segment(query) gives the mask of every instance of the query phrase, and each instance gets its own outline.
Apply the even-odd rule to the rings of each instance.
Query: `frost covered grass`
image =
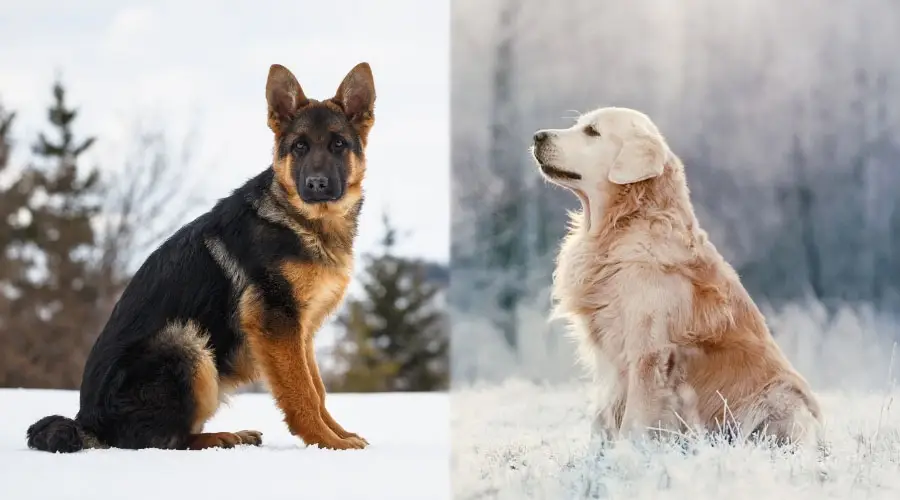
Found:
[[[50,414],[74,416],[78,407],[78,392],[58,391],[0,389],[0,493],[0,498],[12,500],[47,499],[212,499],[393,499],[450,499],[448,404],[447,394],[335,394],[328,397],[329,410],[341,424],[367,438],[371,444],[366,450],[334,451],[305,446],[300,439],[291,436],[269,394],[243,394],[235,396],[206,426],[208,432],[253,429],[263,431],[263,446],[193,451],[139,450],[90,450],[64,455],[27,450],[24,430],[37,419]]]
[[[858,498],[873,499],[900,499],[900,418],[898,382],[900,350],[895,343],[900,326],[895,315],[879,313],[870,307],[844,306],[831,313],[814,301],[762,308],[777,341],[794,366],[807,378],[821,399],[827,422],[828,454],[801,450],[794,454],[760,445],[722,445],[701,437],[688,440],[687,446],[640,444],[622,441],[605,446],[590,440],[590,420],[587,414],[589,388],[575,381],[581,374],[560,324],[546,322],[547,296],[543,296],[521,312],[517,354],[509,353],[500,334],[479,315],[466,315],[454,326],[454,390],[451,394],[453,448],[452,471],[454,490],[458,499],[510,499],[533,498],[564,499],[676,499],[705,500]]]
[[[826,498],[887,500],[900,498],[900,410],[893,404],[900,392],[833,392],[819,393],[827,421],[825,436],[829,446],[827,454],[819,450],[801,450],[791,453],[784,449],[752,444],[724,445],[702,437],[689,439],[687,445],[620,442],[604,445],[590,440],[585,388],[577,385],[538,385],[521,381],[509,381],[503,384],[462,389],[451,394],[453,448],[452,471],[455,499],[514,499],[531,498],[564,499],[637,499],[746,500],[763,498],[816,500]]]

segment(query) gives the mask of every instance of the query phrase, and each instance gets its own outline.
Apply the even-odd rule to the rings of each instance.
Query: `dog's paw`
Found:
[[[243,430],[235,433],[241,440],[240,444],[244,445],[261,446],[262,444],[262,433],[258,431],[252,430]]]
[[[332,441],[316,443],[311,443],[323,449],[338,450],[363,449],[368,445],[363,439],[356,437],[348,437]]]
[[[193,450],[199,450],[213,448],[223,448],[228,449],[240,445],[250,445],[259,446],[262,442],[262,433],[258,431],[246,430],[237,432],[224,432],[196,434],[191,437],[187,447]]]
[[[349,432],[349,431],[340,436],[345,439],[353,438],[359,440],[366,445],[367,445],[371,444],[364,438],[355,433]]]
[[[367,447],[369,443],[363,438],[356,436],[351,436],[344,439],[352,443],[353,443],[353,449],[363,449]]]

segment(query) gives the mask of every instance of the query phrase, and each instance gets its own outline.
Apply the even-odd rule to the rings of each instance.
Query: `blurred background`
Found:
[[[39,0],[2,3],[0,58],[0,387],[78,389],[86,356],[124,286],[149,253],[169,235],[271,164],[272,136],[265,123],[264,86],[270,63],[280,63],[290,68],[310,97],[331,98],[345,74],[359,61],[368,61],[373,68],[378,96],[376,124],[370,136],[365,205],[358,242],[357,277],[340,314],[319,333],[320,360],[329,390],[361,392],[444,390],[448,380],[448,322],[443,310],[448,281],[449,216],[448,107],[449,79],[446,57],[450,41],[445,2],[387,1],[383,2],[347,1],[338,12],[325,2],[141,2],[96,0],[74,3]]]
[[[894,346],[900,335],[900,77],[896,48],[900,43],[900,3],[893,0],[843,0],[824,3],[814,0],[641,0],[621,3],[572,0],[550,4],[534,0],[455,0],[452,11],[452,220],[450,305],[454,319],[452,351],[454,385],[519,377],[542,381],[564,381],[580,375],[561,324],[548,324],[550,278],[559,241],[566,228],[567,210],[581,208],[573,195],[542,181],[527,150],[535,129],[569,127],[578,113],[610,105],[638,108],[653,118],[685,165],[697,215],[718,248],[739,272],[746,287],[763,310],[780,345],[816,388],[879,388],[893,381]]]

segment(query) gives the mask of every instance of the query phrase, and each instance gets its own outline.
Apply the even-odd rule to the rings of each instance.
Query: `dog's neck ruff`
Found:
[[[609,207],[609,198],[613,195],[608,187],[607,189],[598,189],[594,198],[589,197],[585,191],[574,189],[573,190],[582,205],[582,218],[581,229],[585,234],[595,236],[599,234],[603,231],[603,221],[607,214],[606,213]],[[639,182],[652,182],[672,172],[676,165],[671,160],[667,159],[663,166],[663,173],[658,176],[647,179]],[[611,189],[628,189],[632,184],[621,186],[616,186]]]

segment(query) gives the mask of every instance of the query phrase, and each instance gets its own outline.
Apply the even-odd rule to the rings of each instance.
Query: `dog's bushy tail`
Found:
[[[28,448],[55,453],[71,453],[80,451],[87,448],[99,448],[103,447],[95,436],[85,430],[77,420],[58,415],[51,415],[39,420],[27,429],[27,444]]]

